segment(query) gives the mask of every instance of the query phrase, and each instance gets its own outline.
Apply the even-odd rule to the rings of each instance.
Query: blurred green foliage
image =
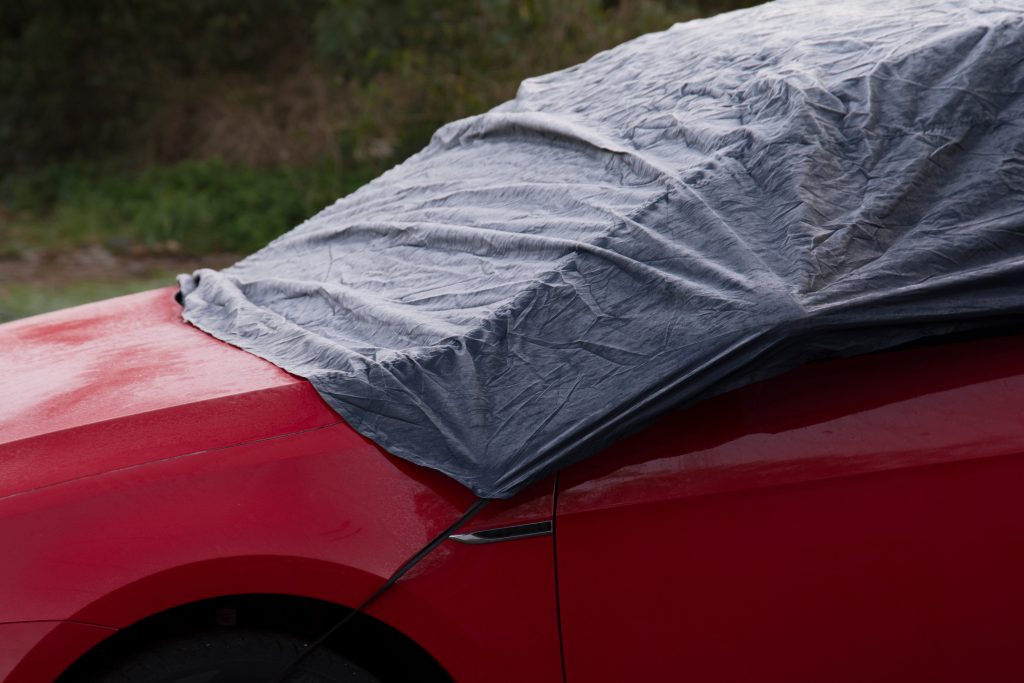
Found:
[[[0,5],[0,252],[95,243],[107,244],[180,242],[189,252],[252,250],[424,145],[439,124],[488,109],[513,95],[522,78],[568,66],[635,36],[694,17],[754,4],[754,0],[181,0],[1,0]]]
[[[225,75],[235,72],[266,72],[290,52],[287,41],[302,41],[304,28],[320,3],[298,0],[5,0],[0,3],[0,168],[71,158],[103,156],[126,152],[125,145],[140,141],[135,131],[163,105],[176,83],[193,79],[197,74]]]
[[[3,248],[9,255],[35,248],[57,249],[97,243],[115,252],[127,252],[136,246],[160,248],[170,243],[189,253],[198,254],[218,251],[246,252],[258,249],[289,226],[295,225],[372,178],[376,170],[365,166],[358,172],[343,172],[334,164],[327,162],[294,168],[283,167],[264,169],[212,160],[150,166],[134,173],[89,162],[55,164],[8,175],[0,181],[0,199],[13,215]]]
[[[115,281],[89,279],[44,287],[39,287],[32,284],[10,283],[0,284],[0,323],[20,318],[103,299],[166,286],[173,284],[175,273],[170,271],[157,271],[146,277],[124,279]]]

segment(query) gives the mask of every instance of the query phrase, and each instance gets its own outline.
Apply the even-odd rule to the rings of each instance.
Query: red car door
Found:
[[[1022,680],[1024,671],[1024,338],[1002,337],[818,363],[669,415],[648,430],[561,474],[555,531],[561,621],[567,683],[614,681],[977,681]]]

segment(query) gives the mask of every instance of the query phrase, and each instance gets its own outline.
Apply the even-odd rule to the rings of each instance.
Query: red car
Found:
[[[1003,681],[1024,677],[1024,494],[1024,358],[1020,337],[1005,336],[945,343],[811,365],[667,416],[647,430],[475,516],[301,664],[307,681],[877,681]],[[393,458],[346,426],[306,382],[184,324],[169,288],[15,322],[0,327],[0,678],[9,682],[265,681],[378,588],[394,571],[474,504],[473,494],[445,476]]]

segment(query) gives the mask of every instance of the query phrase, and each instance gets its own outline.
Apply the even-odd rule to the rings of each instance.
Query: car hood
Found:
[[[60,311],[0,325],[0,498],[138,464],[315,428],[340,421],[337,415],[322,401],[310,384],[259,358],[217,340],[185,323],[171,287]]]

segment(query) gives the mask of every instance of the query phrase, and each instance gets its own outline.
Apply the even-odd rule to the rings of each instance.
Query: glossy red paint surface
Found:
[[[0,653],[0,671],[12,671],[5,681],[39,683],[53,679],[56,662],[70,663],[94,645],[97,636],[58,640],[34,623],[71,622],[90,625],[105,634],[172,607],[216,596],[261,593],[311,597],[350,607],[360,603],[401,564],[471,506],[473,495],[442,475],[396,460],[354,432],[323,404],[308,384],[181,323],[168,289],[0,326],[1,372],[31,388],[4,405],[0,469],[0,547],[6,548],[0,568],[0,626],[18,633]],[[430,624],[448,624],[424,634],[432,656],[450,671],[471,671],[490,680],[512,680],[500,654],[507,646],[539,653],[511,671],[535,681],[560,680],[551,538],[481,549],[449,541],[394,590],[400,601],[381,604],[379,616],[402,633],[431,631]],[[551,514],[554,486],[550,481],[518,502],[498,504],[486,514],[502,522]],[[467,628],[486,611],[512,613],[535,625],[531,630]],[[521,589],[502,593],[493,582],[513,578]],[[28,349],[29,361],[48,370],[18,367]],[[171,350],[161,368],[155,357]]]
[[[9,390],[0,402],[0,495],[8,495],[150,461],[218,448],[339,422],[309,384],[247,353],[218,342],[181,321],[179,308],[169,288],[10,323],[0,327],[0,374]]]
[[[632,680],[908,681],[1020,680],[1024,675],[1019,638],[1024,629],[1024,461],[1024,357],[1018,337],[902,351],[814,365],[704,403],[674,416],[562,475],[556,529],[560,604],[568,683]]]
[[[0,409],[0,440],[6,442],[87,425],[95,422],[186,405],[269,388],[305,383],[246,352],[225,344],[199,342],[204,335],[180,320],[180,307],[173,299],[175,288],[165,288],[8,323],[0,327],[3,341],[0,358],[5,384],[18,389],[5,397]]]
[[[513,499],[489,504],[462,532],[556,519],[556,535],[474,546],[447,540],[367,611],[425,648],[457,681],[563,681],[562,654],[568,683],[633,680],[735,681],[1018,680],[1024,670],[1016,655],[1024,625],[1024,498],[1024,361],[1018,337],[917,349],[814,365],[678,412],[583,464],[536,485]],[[353,607],[474,502],[470,492],[439,474],[392,457],[347,427],[305,382],[182,323],[170,290],[160,290],[0,326],[0,374],[10,388],[0,404],[0,676],[7,683],[46,683],[109,635],[165,610],[207,598],[246,594],[294,595]]]
[[[448,540],[367,611],[388,623],[402,623],[403,631],[429,652],[447,651],[449,642],[459,643],[454,656],[446,658],[448,673],[457,681],[488,681],[514,683],[525,681],[561,683],[562,679],[554,572],[553,538],[548,536],[484,545],[468,545]],[[508,502],[495,502],[461,531],[465,532],[550,519],[553,512],[553,482],[547,479]]]

